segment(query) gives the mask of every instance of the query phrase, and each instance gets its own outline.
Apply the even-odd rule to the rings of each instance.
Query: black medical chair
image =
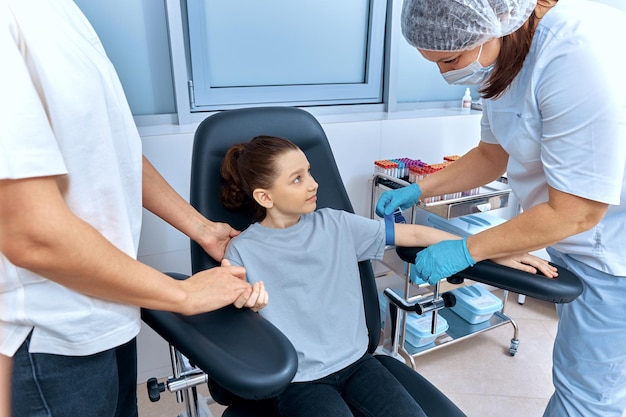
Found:
[[[201,371],[191,371],[190,385],[204,380],[195,372],[200,372],[208,382],[212,397],[218,402],[229,406],[223,415],[229,417],[264,417],[275,416],[269,399],[289,383],[295,372],[297,362],[293,348],[280,332],[256,313],[229,307],[218,311],[190,317],[160,311],[142,310],[143,320],[154,329],[174,347],[173,352],[180,352]],[[225,222],[242,231],[251,223],[248,216],[227,210],[219,201],[221,186],[220,168],[225,151],[234,144],[247,141],[258,135],[268,135],[288,138],[303,150],[311,164],[311,171],[319,185],[317,208],[328,207],[353,211],[324,131],[316,119],[306,111],[288,107],[261,107],[226,111],[212,115],[200,124],[195,134],[192,164],[190,201],[203,215],[214,221]],[[377,359],[397,377],[430,417],[453,417],[465,415],[440,391],[415,371],[396,359],[386,355],[376,355]],[[380,342],[381,328],[377,289],[370,261],[359,263],[367,324],[370,332],[369,351],[374,352]],[[218,265],[193,241],[191,245],[192,268],[194,272]],[[152,380],[149,386],[153,398],[158,398],[158,392],[165,390],[165,384]],[[405,302],[395,302],[392,297],[390,306],[414,311],[416,307]],[[469,278],[480,281],[468,268],[458,279]],[[490,278],[486,281],[497,281],[496,273],[484,271]],[[508,268],[495,265],[498,271],[517,272]],[[533,275],[524,273],[523,280],[537,280]],[[513,282],[510,289],[521,292]],[[555,295],[561,290],[548,289]],[[197,400],[193,394],[189,401]]]

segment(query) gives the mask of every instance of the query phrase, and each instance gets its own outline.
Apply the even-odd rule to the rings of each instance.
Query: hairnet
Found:
[[[471,49],[493,38],[501,37],[509,34],[521,27],[533,11],[537,0],[404,0],[401,17],[401,26],[403,35],[409,44],[419,49],[438,51],[459,51]]]

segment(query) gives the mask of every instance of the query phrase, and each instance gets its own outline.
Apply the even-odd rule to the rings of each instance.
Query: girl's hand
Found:
[[[539,272],[547,278],[554,278],[558,276],[557,268],[549,264],[548,261],[528,253],[517,255],[491,259],[496,263],[527,272],[535,274]]]
[[[263,308],[268,304],[269,296],[262,281],[259,281],[251,285],[251,291],[241,293],[237,299],[232,304],[237,308],[249,308],[255,312],[257,312]],[[227,259],[223,259],[221,263],[221,267],[230,267],[231,265]],[[246,282],[245,273],[238,276],[243,282]]]
[[[263,308],[268,304],[269,297],[267,292],[262,281],[258,281],[252,285],[252,292],[248,298],[243,306],[249,308],[254,311],[257,312]]]

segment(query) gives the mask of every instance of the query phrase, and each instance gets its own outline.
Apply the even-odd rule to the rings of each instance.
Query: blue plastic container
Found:
[[[445,318],[438,314],[437,317],[437,326],[435,334],[431,333],[432,321],[432,313],[428,313],[421,315],[414,313],[407,313],[407,321],[405,341],[413,347],[418,348],[433,343],[437,337],[447,331],[449,326]],[[384,322],[388,300],[382,293],[379,293],[379,303],[382,321]]]
[[[484,322],[490,319],[493,314],[503,308],[503,304],[501,300],[481,285],[470,285],[452,290],[451,293],[455,295],[456,299],[456,305],[450,309],[471,324],[476,324]]]

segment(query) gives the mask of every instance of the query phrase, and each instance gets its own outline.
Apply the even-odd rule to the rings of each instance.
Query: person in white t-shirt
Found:
[[[11,358],[5,355],[0,354],[0,417],[11,417],[11,411],[10,404],[11,406],[10,395],[11,397],[10,388],[11,384],[12,362]]]
[[[558,305],[559,325],[553,351],[553,380],[555,389],[543,416],[622,417],[626,409],[626,270],[626,121],[626,85],[623,66],[614,57],[623,53],[626,36],[626,14],[617,8],[585,0],[456,0],[405,0],[401,19],[403,36],[424,58],[437,64],[443,77],[451,84],[479,84],[483,105],[481,142],[448,168],[404,189],[383,193],[376,208],[381,213],[415,203],[419,198],[470,189],[496,179],[506,171],[510,185],[524,211],[501,225],[468,238],[466,242],[445,242],[428,248],[417,255],[415,266],[421,277],[434,281],[465,268],[472,263],[489,257],[546,247],[554,263],[566,267],[584,281],[584,292],[574,302]]]
[[[14,416],[48,415],[59,416],[136,416],[136,336],[140,328],[140,307],[192,314],[210,311],[232,303],[258,310],[265,302],[263,285],[253,286],[245,281],[245,269],[228,265],[198,273],[185,281],[177,281],[136,260],[143,206],[200,244],[214,259],[221,260],[228,241],[239,233],[226,224],[208,221],[177,194],[142,155],[141,142],[117,75],[90,23],[71,0],[3,0],[0,4],[0,55],[3,61],[0,82],[0,338],[0,381],[6,380],[11,368],[7,357],[13,357],[12,386],[12,412]],[[3,384],[0,398],[4,398],[8,388]]]

